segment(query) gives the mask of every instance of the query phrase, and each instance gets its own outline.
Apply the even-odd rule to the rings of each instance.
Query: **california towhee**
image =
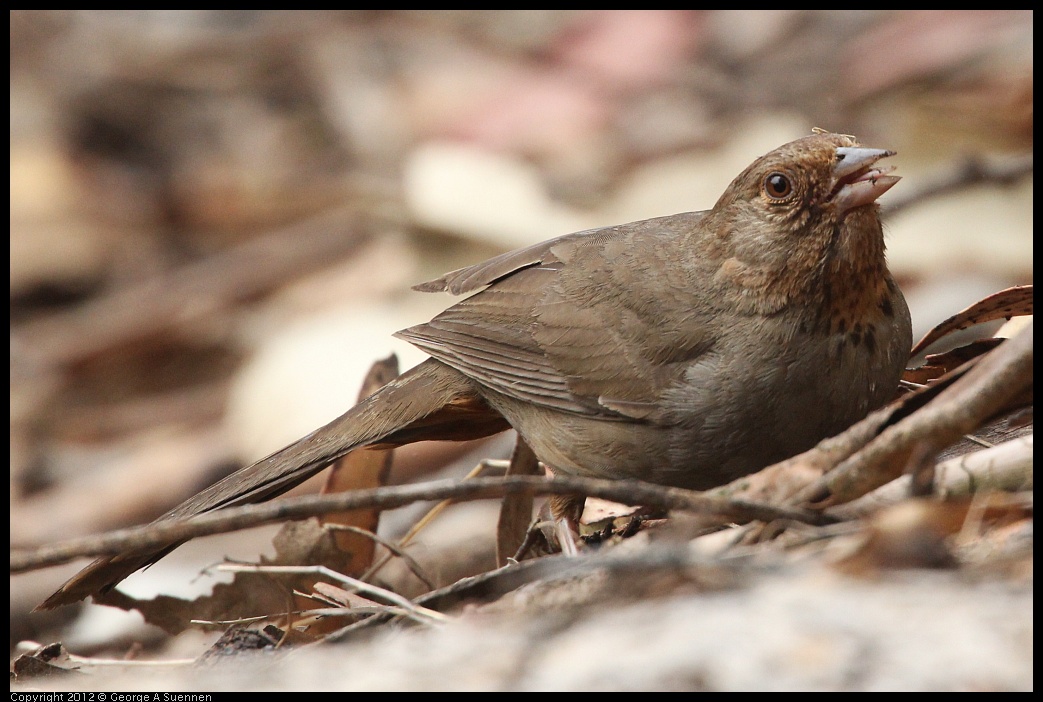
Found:
[[[419,290],[474,294],[427,322],[398,333],[433,356],[314,433],[212,485],[159,519],[168,520],[267,499],[287,491],[357,446],[393,447],[419,440],[475,440],[513,426],[545,465],[560,473],[616,479],[633,478],[692,489],[708,489],[789,457],[842,430],[893,397],[911,345],[910,313],[887,267],[877,199],[900,179],[874,164],[894,152],[861,147],[849,136],[818,132],[759,157],[730,184],[712,210],[675,215],[571,234],[504,254],[415,287]],[[104,557],[84,569],[39,607],[48,609],[104,591],[176,547]],[[557,515],[575,518],[582,500],[558,502]]]

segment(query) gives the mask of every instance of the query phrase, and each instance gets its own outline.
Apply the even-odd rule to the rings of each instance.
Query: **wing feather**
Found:
[[[415,287],[419,290],[473,294],[427,322],[397,333],[441,361],[503,395],[559,410],[611,419],[657,420],[656,406],[665,389],[677,383],[689,362],[712,345],[708,326],[688,317],[683,327],[671,327],[658,316],[663,294],[680,299],[679,310],[695,288],[690,279],[664,280],[643,274],[650,261],[636,261],[635,250],[645,257],[676,257],[703,214],[688,213],[617,227],[579,232],[507,253]],[[692,265],[689,275],[707,275],[708,268]]]

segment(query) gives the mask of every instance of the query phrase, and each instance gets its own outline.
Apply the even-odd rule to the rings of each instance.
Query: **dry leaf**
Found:
[[[911,353],[912,358],[946,335],[982,323],[1001,318],[1009,319],[1015,316],[1031,315],[1033,311],[1033,285],[1011,287],[988,296],[938,324],[915,345]]]

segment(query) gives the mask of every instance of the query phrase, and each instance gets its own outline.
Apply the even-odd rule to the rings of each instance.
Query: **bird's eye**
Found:
[[[763,188],[765,193],[769,198],[779,200],[784,199],[792,193],[793,189],[791,181],[789,177],[779,172],[773,172],[766,177],[763,184]]]

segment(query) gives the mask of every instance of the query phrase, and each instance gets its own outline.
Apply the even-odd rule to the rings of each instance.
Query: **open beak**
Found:
[[[899,181],[901,177],[888,174],[894,170],[894,166],[874,167],[875,163],[881,159],[894,155],[895,151],[857,147],[838,147],[836,151],[837,159],[833,172],[834,182],[833,199],[840,213],[845,213],[855,208],[872,203]]]

